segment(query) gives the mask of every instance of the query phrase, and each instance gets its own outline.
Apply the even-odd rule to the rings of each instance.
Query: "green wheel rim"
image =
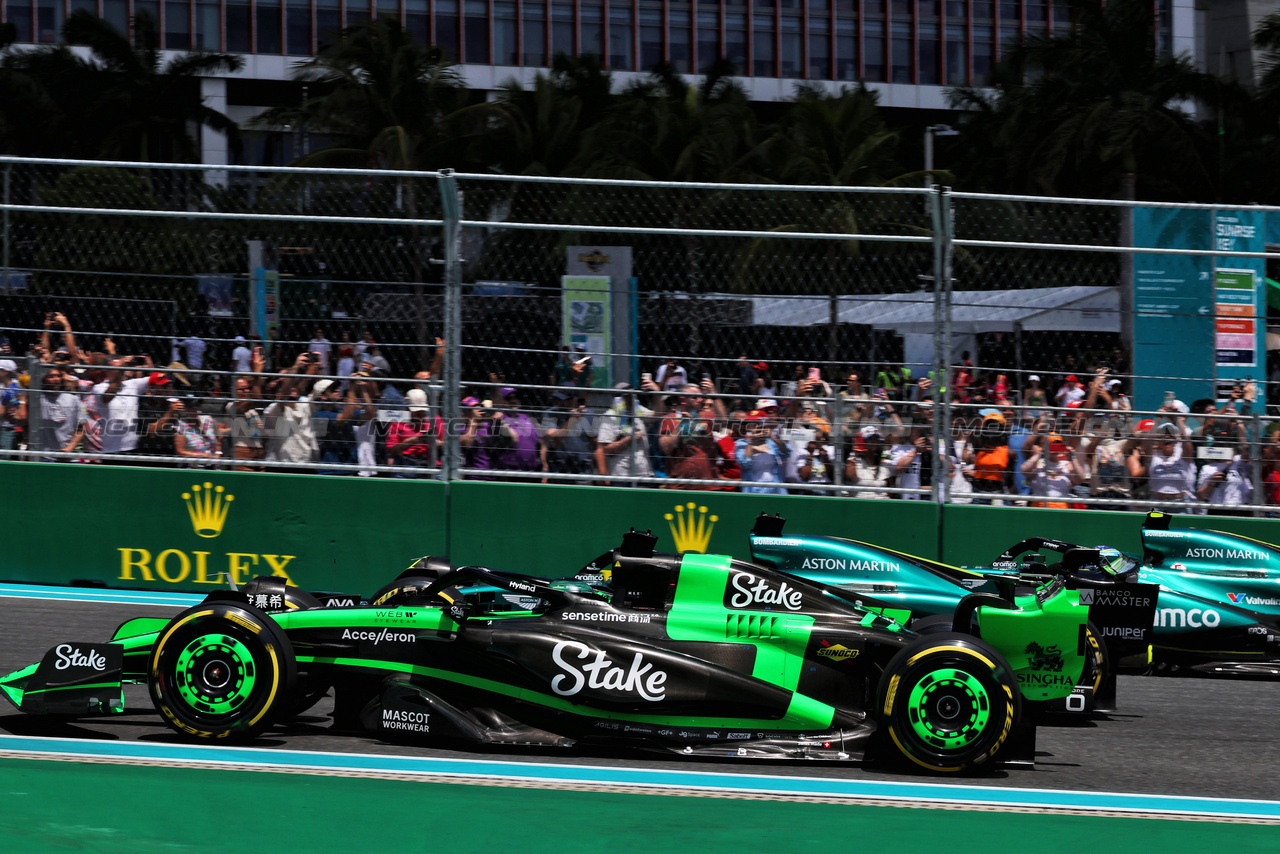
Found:
[[[908,717],[914,732],[929,745],[942,750],[954,750],[970,746],[984,733],[990,718],[991,701],[986,690],[975,676],[964,671],[949,668],[933,670],[918,681],[912,688],[907,703]]]
[[[211,715],[224,715],[232,713],[245,704],[252,692],[256,679],[252,655],[246,646],[237,639],[218,633],[196,636],[184,647],[178,657],[175,670],[175,686],[178,694],[188,706],[201,713]]]

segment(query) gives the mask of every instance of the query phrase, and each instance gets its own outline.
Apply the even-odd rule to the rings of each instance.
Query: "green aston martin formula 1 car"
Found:
[[[547,581],[424,558],[361,606],[336,608],[275,578],[257,578],[241,591],[220,591],[169,620],[142,618],[126,621],[107,642],[70,641],[57,644],[41,661],[0,678],[0,692],[24,713],[81,716],[122,712],[122,684],[146,683],[155,709],[171,728],[195,741],[250,740],[272,724],[284,724],[333,689],[335,726],[442,745],[625,745],[693,755],[762,758],[856,759],[872,755],[903,760],[932,772],[958,773],[1033,754],[1034,729],[1022,719],[1022,702],[1066,697],[1086,665],[1088,605],[1059,579],[1023,596],[978,593],[960,600],[952,613],[957,630],[919,636],[894,619],[890,603],[726,556],[654,553],[655,536],[633,532],[588,568],[589,580]]]

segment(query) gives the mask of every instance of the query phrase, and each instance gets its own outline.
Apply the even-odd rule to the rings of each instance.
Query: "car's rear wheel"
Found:
[[[290,641],[272,619],[257,609],[235,602],[215,602],[198,605],[179,614],[162,630],[149,659],[149,689],[154,705],[171,728],[186,736],[202,740],[247,740],[256,736],[271,724],[279,711],[288,708],[295,688],[296,665]]]
[[[1010,666],[992,646],[969,635],[950,632],[926,635],[898,652],[886,667],[879,686],[877,709],[881,727],[891,745],[906,759],[930,771],[940,773],[960,773],[996,761],[1020,719],[1020,694]]]

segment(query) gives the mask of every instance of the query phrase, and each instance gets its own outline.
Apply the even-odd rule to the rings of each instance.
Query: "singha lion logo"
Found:
[[[1051,646],[1045,649],[1035,642],[1030,642],[1024,651],[1030,658],[1030,669],[1058,672],[1062,670],[1064,664],[1061,651],[1057,645]]]

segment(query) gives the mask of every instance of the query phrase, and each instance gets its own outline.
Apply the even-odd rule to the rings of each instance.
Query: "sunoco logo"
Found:
[[[383,642],[394,643],[416,643],[417,635],[413,633],[391,631],[385,628],[377,631],[364,631],[347,629],[343,631],[342,639],[346,640],[367,641],[372,642],[375,646]]]
[[[858,650],[848,648],[840,644],[829,646],[825,646],[817,651],[817,655],[821,657],[825,657],[837,660],[850,660],[856,658],[859,654]]]

